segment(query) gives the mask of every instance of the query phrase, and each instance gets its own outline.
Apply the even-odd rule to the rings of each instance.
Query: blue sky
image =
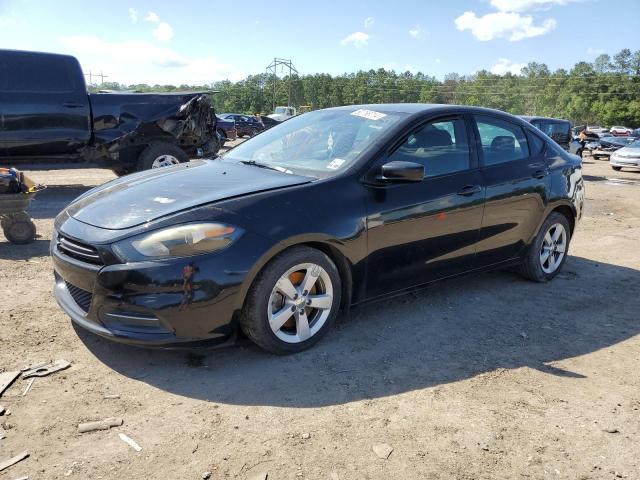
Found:
[[[312,2],[299,0],[173,1],[116,0],[90,8],[90,2],[75,0],[0,0],[0,48],[8,48],[70,53],[78,57],[85,71],[102,72],[109,75],[108,80],[122,83],[201,84],[223,79],[239,80],[248,74],[263,72],[274,56],[292,59],[299,72],[305,74],[324,72],[334,74],[381,67],[403,71],[420,71],[440,78],[451,71],[465,75],[484,68],[499,73],[518,70],[529,61],[545,62],[551,68],[569,68],[579,60],[592,60],[601,52],[613,54],[623,48],[640,49],[640,30],[637,26],[640,10],[640,0],[616,0],[614,10],[608,0],[395,0],[330,0]]]

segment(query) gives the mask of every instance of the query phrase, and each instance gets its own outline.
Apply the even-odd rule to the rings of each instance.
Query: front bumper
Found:
[[[625,157],[617,155],[615,153],[610,156],[609,161],[611,166],[633,168],[640,168],[640,157]]]
[[[92,265],[72,257],[58,247],[58,234],[55,233],[51,245],[51,254],[54,266],[55,281],[54,294],[58,303],[75,324],[93,333],[114,341],[147,346],[169,346],[183,344],[224,344],[234,337],[236,332],[235,317],[242,305],[239,291],[246,274],[241,269],[229,271],[237,265],[233,256],[213,255],[203,255],[186,259],[107,265]],[[185,268],[195,268],[196,273],[187,287],[184,279]]]

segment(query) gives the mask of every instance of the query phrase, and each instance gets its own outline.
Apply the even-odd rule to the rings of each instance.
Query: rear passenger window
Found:
[[[425,168],[425,177],[431,177],[470,169],[470,152],[467,137],[466,125],[463,119],[456,118],[428,123],[417,131],[409,135],[397,150],[389,157],[389,161],[408,161],[422,164]]]
[[[510,122],[493,117],[481,115],[477,115],[475,118],[481,141],[484,161],[484,165],[487,166],[499,164],[529,157],[529,150],[524,130],[519,126]]]
[[[75,79],[75,69],[70,59],[66,57],[43,55],[26,54],[18,52],[10,52],[4,55],[3,64],[6,73],[1,90],[9,92],[52,93],[73,92],[77,87]]]

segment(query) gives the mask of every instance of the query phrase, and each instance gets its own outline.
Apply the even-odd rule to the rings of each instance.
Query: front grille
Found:
[[[78,260],[95,265],[103,265],[103,262],[96,248],[90,245],[82,243],[58,233],[57,242],[57,248],[60,252]]]
[[[67,289],[74,300],[81,309],[86,313],[88,312],[91,305],[92,299],[92,293],[84,290],[69,283],[70,282],[65,282]]]

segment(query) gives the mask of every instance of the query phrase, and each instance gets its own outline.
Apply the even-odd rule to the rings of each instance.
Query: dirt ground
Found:
[[[238,346],[196,354],[139,349],[110,343],[74,329],[52,297],[53,275],[48,250],[54,215],[76,195],[113,177],[109,171],[99,169],[31,171],[31,177],[50,186],[31,207],[40,237],[30,246],[11,246],[0,235],[0,369],[13,370],[46,360],[63,358],[73,363],[69,369],[37,380],[24,397],[27,381],[18,379],[0,399],[8,411],[0,420],[7,437],[0,441],[0,462],[26,449],[31,457],[1,472],[0,480],[13,480],[26,474],[31,479],[201,479],[209,471],[212,479],[321,479],[640,479],[640,172],[613,172],[606,162],[586,159],[584,168],[587,192],[586,213],[576,232],[564,271],[551,284],[531,284],[508,272],[496,272],[446,282],[425,291],[356,309],[314,348],[297,356],[279,357],[269,355],[245,341]],[[77,423],[121,416],[125,424],[106,431],[77,434]],[[394,449],[387,459],[380,459],[372,448],[383,443]],[[125,432],[143,448],[138,453],[118,437]]]

